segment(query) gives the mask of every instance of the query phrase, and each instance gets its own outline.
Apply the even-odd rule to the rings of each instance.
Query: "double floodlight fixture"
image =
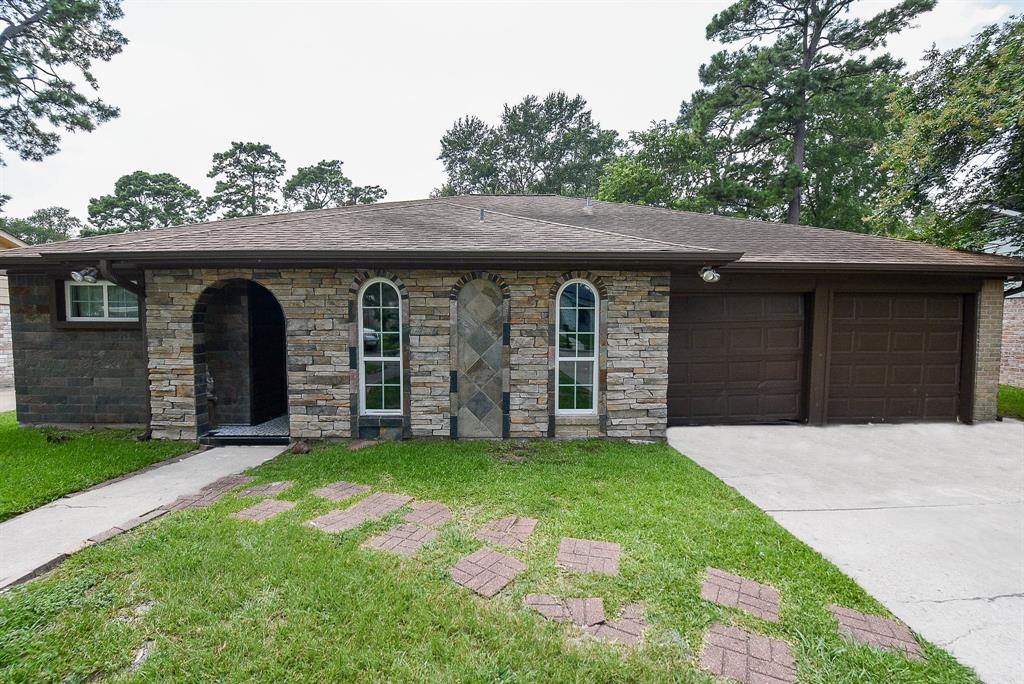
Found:
[[[77,271],[72,271],[70,274],[73,280],[77,282],[96,283],[100,272],[95,268],[91,267],[87,267]]]
[[[699,277],[705,282],[710,284],[717,283],[721,278],[720,273],[714,268],[710,266],[703,266],[698,271]]]

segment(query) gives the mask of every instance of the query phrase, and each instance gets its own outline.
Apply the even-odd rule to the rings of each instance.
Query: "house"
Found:
[[[463,196],[234,219],[21,248],[0,256],[0,265],[10,271],[19,421],[26,425],[148,425],[157,438],[566,437],[662,438],[668,425],[763,422],[846,423],[914,421],[981,421],[996,418],[1004,278],[1024,272],[1024,261],[860,234],[554,196]]]
[[[10,307],[8,288],[8,279],[6,274],[0,269],[0,389],[12,387],[14,381]],[[0,250],[6,250],[26,246],[23,241],[5,232],[0,229]]]
[[[1004,301],[1004,318],[1002,330],[1002,354],[1000,383],[1017,387],[1024,387],[1024,293],[1008,296]]]

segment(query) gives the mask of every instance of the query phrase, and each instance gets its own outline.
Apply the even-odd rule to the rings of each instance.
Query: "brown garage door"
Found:
[[[670,315],[668,410],[670,424],[769,422],[802,419],[804,410],[805,301],[802,294],[781,294],[672,295]]]
[[[958,412],[962,347],[963,301],[961,295],[871,294],[837,294],[834,299],[832,316],[827,409],[827,422],[883,422],[956,419]]]

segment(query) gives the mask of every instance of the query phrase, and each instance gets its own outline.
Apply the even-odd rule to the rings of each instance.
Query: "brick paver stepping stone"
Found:
[[[329,533],[336,533],[350,530],[370,520],[378,520],[395,511],[412,501],[412,497],[406,495],[390,493],[375,493],[360,501],[347,509],[332,511],[315,519],[308,521],[308,525]]]
[[[602,598],[579,598],[565,599],[549,595],[537,594],[528,594],[525,598],[525,605],[535,610],[548,619],[562,622],[571,621],[582,627],[589,627],[604,622],[605,616]]]
[[[450,575],[457,584],[464,586],[485,597],[489,598],[495,595],[510,583],[526,566],[520,561],[488,548],[483,548],[461,559],[450,570]]]
[[[739,608],[757,617],[774,622],[779,621],[779,593],[773,587],[713,568],[708,567],[701,591],[702,599],[728,607]]]
[[[863,613],[836,605],[831,605],[827,607],[839,623],[838,632],[849,641],[888,650],[898,651],[915,660],[924,660],[923,651],[910,629],[906,625],[880,616]]]
[[[227,475],[201,488],[198,493],[180,497],[165,507],[166,513],[189,508],[204,508],[213,505],[229,491],[239,486],[253,481],[256,477],[241,475]]]
[[[509,516],[490,521],[483,526],[476,534],[477,539],[495,545],[518,550],[524,549],[538,522],[537,519],[523,517]]]
[[[400,524],[379,535],[368,540],[362,545],[366,548],[393,553],[404,556],[414,556],[422,546],[434,540],[439,534],[436,530],[426,528],[413,524]]]
[[[731,626],[713,624],[705,636],[703,653],[700,663],[701,669],[713,674],[728,677],[749,684],[790,684],[797,681],[797,674],[791,649],[786,642],[750,632]]]
[[[233,514],[235,518],[261,523],[270,518],[278,514],[291,509],[295,507],[296,503],[291,501],[285,501],[273,499],[266,499]]]
[[[613,576],[617,576],[619,572],[619,559],[621,548],[618,543],[570,538],[562,538],[560,544],[556,560],[559,566],[579,572],[588,573],[598,573]]]
[[[251,487],[240,492],[239,496],[243,497],[258,496],[264,496],[268,497],[275,496],[291,487],[295,483],[292,481],[279,481]]]
[[[369,491],[370,487],[358,484],[342,481],[313,490],[314,495],[334,501],[342,501],[352,497]]]
[[[443,503],[431,501],[417,501],[411,504],[413,510],[405,516],[404,521],[431,528],[439,528],[451,520],[452,516],[448,507]]]
[[[637,645],[642,641],[647,625],[644,615],[645,611],[643,605],[638,603],[631,603],[625,605],[619,618],[589,627],[585,631],[597,639],[632,646]]]

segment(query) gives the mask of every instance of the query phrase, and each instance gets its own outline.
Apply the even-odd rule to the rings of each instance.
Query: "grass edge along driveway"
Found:
[[[119,430],[99,430],[84,432],[72,432],[47,429],[19,428],[14,412],[0,413],[0,522],[70,494],[155,463],[185,453],[197,445],[190,442],[156,441],[139,442],[135,438],[138,432]]]
[[[943,651],[925,642],[926,663],[843,641],[826,606],[831,603],[885,616],[887,612],[855,583],[726,485],[664,444],[635,445],[605,441],[519,443],[414,441],[383,444],[352,452],[341,446],[319,447],[304,455],[285,455],[251,471],[257,483],[291,480],[296,483],[277,497],[298,505],[260,525],[230,516],[255,502],[230,494],[208,509],[181,511],[75,555],[51,576],[0,596],[0,681],[81,680],[129,675],[132,681],[299,681],[524,682],[713,681],[697,669],[703,636],[710,624],[722,622],[787,641],[794,651],[801,682],[977,682],[972,673]],[[363,541],[401,520],[402,513],[332,536],[303,523],[356,500],[336,504],[312,495],[312,490],[341,480],[448,504],[455,516],[436,539],[409,560],[361,548]],[[473,534],[487,521],[506,514],[535,517],[540,521],[525,551],[505,551],[526,563],[526,570],[492,600],[481,599],[450,581],[448,567],[484,545]],[[526,593],[602,597],[611,616],[631,601],[643,602],[650,626],[643,646],[633,649],[593,641],[571,626],[546,621],[522,605]],[[781,619],[775,624],[700,600],[700,584],[709,565],[775,586],[781,592]],[[556,568],[555,555],[562,536],[615,541],[623,546],[619,577],[577,574]],[[133,672],[132,660],[142,644],[151,642],[150,656]]]

